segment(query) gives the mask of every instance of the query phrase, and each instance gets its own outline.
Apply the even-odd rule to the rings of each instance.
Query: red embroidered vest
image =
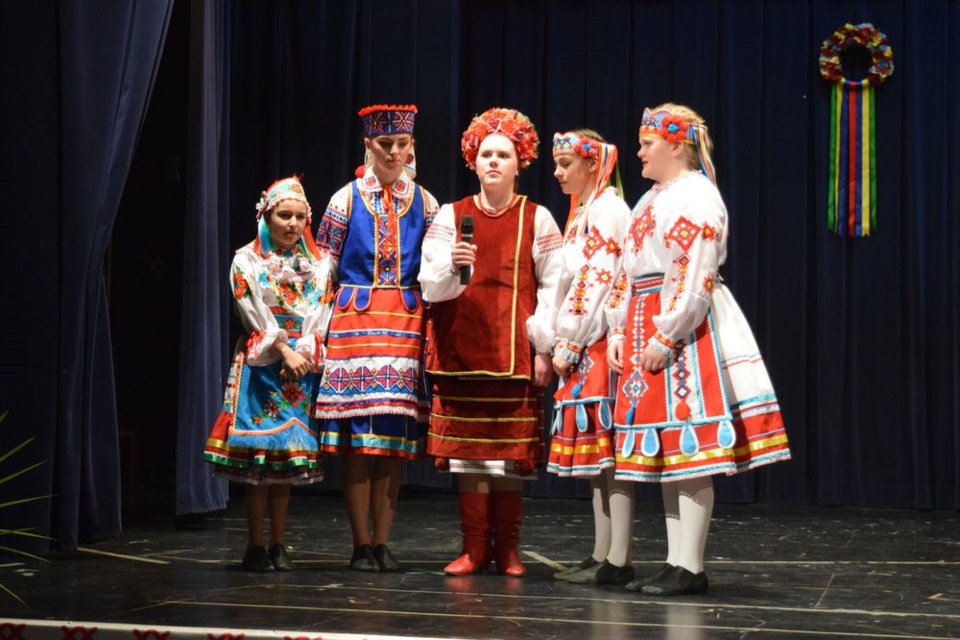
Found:
[[[533,371],[532,347],[528,339],[525,322],[536,310],[537,288],[532,252],[534,240],[536,204],[521,196],[511,208],[494,217],[478,209],[472,196],[453,204],[457,229],[464,215],[472,215],[474,223],[474,243],[479,249],[470,282],[462,294],[455,299],[431,304],[430,313],[433,328],[427,370],[436,375],[474,375],[531,379]]]

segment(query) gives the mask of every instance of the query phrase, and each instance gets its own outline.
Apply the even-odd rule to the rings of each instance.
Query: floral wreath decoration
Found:
[[[877,229],[877,202],[876,117],[875,88],[891,76],[894,70],[892,50],[885,35],[868,22],[857,24],[845,23],[822,42],[819,59],[819,71],[824,80],[832,84],[830,102],[830,153],[827,200],[827,225],[829,230],[837,235],[852,237],[868,237]],[[853,46],[863,47],[870,55],[871,63],[862,81],[845,78],[840,60],[841,53]]]
[[[880,32],[870,23],[851,24],[845,23],[823,41],[820,51],[819,70],[822,77],[827,81],[833,83],[842,83],[848,87],[858,87],[864,84],[879,85],[891,76],[894,70],[892,49],[888,43],[886,35]],[[845,77],[839,56],[851,46],[862,46],[871,55],[871,64],[863,80],[851,80]]]
[[[511,140],[515,146],[519,169],[526,169],[538,156],[539,139],[534,126],[527,116],[515,109],[501,108],[492,108],[474,117],[462,136],[461,145],[462,153],[468,167],[472,170],[476,170],[476,160],[479,147],[483,139],[492,134],[501,134]]]

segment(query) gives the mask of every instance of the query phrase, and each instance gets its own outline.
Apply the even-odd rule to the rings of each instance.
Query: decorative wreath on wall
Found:
[[[820,51],[819,68],[821,76],[830,83],[842,82],[848,86],[857,86],[865,82],[874,85],[882,83],[894,72],[893,52],[886,39],[886,35],[880,32],[870,23],[852,24],[846,23],[823,41]],[[845,77],[841,64],[840,55],[851,46],[861,46],[867,50],[871,57],[871,64],[864,79],[859,81],[850,80]]]
[[[834,234],[851,237],[867,237],[877,229],[877,211],[876,110],[874,89],[894,73],[893,52],[885,36],[870,23],[851,24],[847,22],[824,40],[820,50],[819,67],[821,76],[832,85],[830,96],[830,119],[831,123],[827,213],[827,226]],[[845,77],[840,60],[841,53],[853,46],[861,46],[870,54],[871,64],[863,80],[851,80]]]

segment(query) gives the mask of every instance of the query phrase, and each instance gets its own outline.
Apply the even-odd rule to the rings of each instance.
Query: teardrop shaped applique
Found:
[[[731,422],[729,421],[722,421],[718,424],[717,433],[717,442],[720,447],[728,449],[733,448],[736,442],[736,432]]]
[[[579,383],[573,387],[571,394],[574,399],[580,399],[583,385],[582,383]]]
[[[626,433],[621,451],[621,455],[625,458],[629,458],[633,455],[635,444],[635,432],[631,430]]]
[[[635,414],[635,407],[631,407],[626,414],[626,425],[633,425]]]
[[[352,287],[342,287],[338,293],[336,303],[338,310],[346,309],[350,304],[356,289]]]
[[[575,411],[575,421],[577,428],[580,433],[585,433],[588,428],[588,420],[586,408],[583,403],[577,403]]]
[[[699,442],[693,426],[688,424],[683,427],[681,431],[680,442],[680,449],[682,454],[686,456],[691,457],[697,454],[699,450]]]
[[[601,401],[599,408],[599,421],[602,428],[609,431],[612,427],[612,413],[610,407],[610,403],[606,401]]]
[[[690,416],[691,412],[690,407],[684,399],[682,399],[674,406],[674,415],[677,420],[684,421],[688,420]]]
[[[357,287],[355,297],[355,309],[363,311],[369,307],[371,299],[371,288]]]
[[[416,311],[419,305],[419,298],[414,289],[402,289],[401,294],[403,299],[403,303],[406,309],[411,312]]]
[[[646,428],[644,432],[641,444],[641,453],[647,457],[652,457],[657,455],[660,450],[660,439],[657,429],[653,428]]]
[[[551,430],[551,434],[557,434],[561,432],[563,419],[563,409],[562,405],[559,405],[554,408],[554,415]]]

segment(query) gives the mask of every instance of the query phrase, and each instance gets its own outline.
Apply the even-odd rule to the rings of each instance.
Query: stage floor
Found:
[[[598,639],[655,638],[697,639],[770,638],[960,638],[960,513],[940,512],[717,505],[707,550],[708,593],[698,597],[656,598],[615,588],[567,584],[550,579],[557,565],[577,562],[592,550],[592,522],[588,500],[525,499],[521,547],[529,574],[521,579],[492,575],[448,578],[440,569],[458,553],[460,542],[456,497],[445,493],[405,492],[401,497],[391,548],[407,569],[401,574],[363,574],[346,569],[351,548],[343,501],[336,495],[294,495],[287,538],[297,571],[250,574],[238,566],[246,540],[242,499],[233,498],[227,511],[178,528],[171,516],[137,518],[120,538],[85,547],[72,556],[53,555],[48,562],[4,560],[0,581],[23,599],[27,607],[0,592],[0,638],[33,638],[27,620],[47,620],[48,637],[104,638],[109,628],[126,628],[142,639],[147,628],[202,627],[200,638],[224,639],[223,629],[257,637],[255,630],[274,630],[277,637],[327,638],[350,637]],[[658,504],[638,503],[633,562],[640,575],[654,572],[663,561],[666,543]],[[66,622],[100,627],[99,635],[73,634]],[[186,637],[178,629],[169,638]]]

